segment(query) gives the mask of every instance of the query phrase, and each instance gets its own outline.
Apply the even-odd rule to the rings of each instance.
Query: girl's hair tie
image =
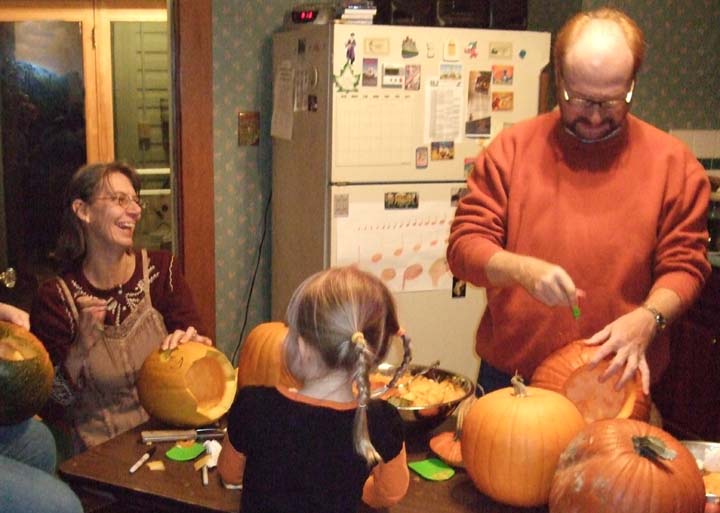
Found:
[[[363,333],[359,331],[352,334],[351,340],[354,344],[359,345],[365,346],[366,344],[365,338]]]

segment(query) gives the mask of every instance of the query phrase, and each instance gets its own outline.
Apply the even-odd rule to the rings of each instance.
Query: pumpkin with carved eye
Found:
[[[227,412],[232,404],[237,387],[235,370],[226,355],[214,347],[196,342],[187,342],[171,350],[156,350],[147,357],[140,370],[137,385],[140,401],[142,405],[152,417],[174,426],[196,427],[214,423]]]

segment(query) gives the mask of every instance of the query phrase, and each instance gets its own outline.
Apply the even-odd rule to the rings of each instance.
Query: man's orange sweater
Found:
[[[557,110],[507,128],[479,155],[473,174],[468,179],[469,194],[460,201],[451,230],[447,261],[456,277],[487,288],[488,306],[477,333],[476,350],[489,364],[508,373],[520,372],[527,379],[549,353],[575,339],[587,338],[612,321],[640,305],[654,287],[675,290],[686,308],[696,299],[710,270],[706,255],[706,215],[709,198],[709,182],[705,171],[683,142],[629,114],[623,132],[608,140],[591,144],[581,142],[563,130]],[[575,321],[569,307],[546,307],[519,286],[498,289],[490,286],[484,268],[490,257],[503,248],[515,253],[537,257],[564,268],[586,296],[581,302],[582,317]],[[659,337],[648,348],[647,356],[654,382],[668,364],[669,351],[667,338]]]

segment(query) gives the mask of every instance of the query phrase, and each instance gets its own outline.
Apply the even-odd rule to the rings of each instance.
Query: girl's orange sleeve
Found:
[[[226,436],[222,444],[222,448],[218,460],[218,470],[223,483],[235,485],[241,485],[243,481],[243,477],[245,465],[245,456],[234,448]]]
[[[399,502],[405,495],[407,491],[409,483],[409,471],[407,466],[407,462],[405,444],[396,457],[385,463],[380,463],[374,467],[364,486],[362,500],[368,505],[376,509],[389,507]]]

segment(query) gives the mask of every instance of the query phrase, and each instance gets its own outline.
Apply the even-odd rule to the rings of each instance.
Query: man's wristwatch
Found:
[[[667,325],[667,321],[663,314],[653,307],[643,303],[642,307],[652,313],[655,319],[656,327],[656,333],[663,331]]]

